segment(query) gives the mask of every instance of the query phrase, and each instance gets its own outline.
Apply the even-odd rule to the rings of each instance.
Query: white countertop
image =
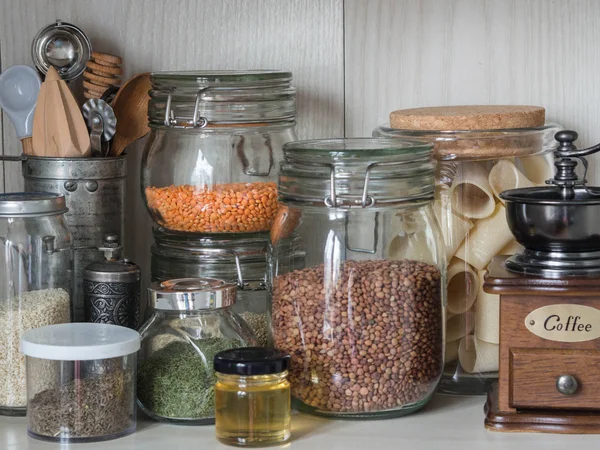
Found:
[[[579,450],[591,449],[596,450],[600,447],[600,435],[563,435],[489,432],[484,429],[483,397],[459,397],[438,395],[421,411],[412,415],[395,419],[371,421],[334,421],[298,414],[293,415],[292,443],[285,447],[297,450],[407,450],[420,449],[453,450],[493,449],[530,450],[541,448],[545,450],[575,448]],[[128,437],[106,442],[90,444],[78,444],[73,447],[89,450],[179,450],[232,449],[215,441],[213,426],[177,426],[161,424],[141,418],[138,422],[138,431]],[[60,449],[60,445],[37,441],[27,436],[25,418],[0,417],[0,450],[45,450]]]

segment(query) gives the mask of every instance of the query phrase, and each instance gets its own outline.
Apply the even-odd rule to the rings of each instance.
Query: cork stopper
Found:
[[[456,106],[428,107],[398,110],[390,113],[390,123],[392,128],[408,130],[425,130],[446,131],[469,130],[493,130],[527,128],[543,126],[545,122],[545,108],[537,106],[509,105],[470,105],[466,106]]]

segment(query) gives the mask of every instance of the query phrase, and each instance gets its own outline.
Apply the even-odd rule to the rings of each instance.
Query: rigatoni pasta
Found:
[[[486,268],[492,258],[498,254],[503,247],[513,240],[513,236],[508,226],[505,209],[502,204],[497,204],[492,215],[482,220],[476,222],[474,227],[469,234],[469,238],[463,241],[455,256],[467,262],[478,270]]]
[[[471,220],[464,218],[453,212],[451,205],[451,191],[448,189],[442,189],[438,191],[437,198],[434,203],[434,212],[442,231],[446,250],[446,260],[450,261],[458,248],[464,240],[468,232],[474,226]]]
[[[475,316],[475,335],[481,340],[490,343],[499,344],[499,329],[500,301],[499,295],[486,293],[483,289],[485,270],[481,270],[478,274],[480,284],[480,288],[477,297],[477,308]]]
[[[470,219],[482,219],[491,215],[494,211],[495,202],[492,190],[489,184],[489,174],[483,163],[474,162],[461,164],[458,168],[453,182],[451,187],[452,195],[452,206],[454,211],[458,214]]]
[[[468,335],[460,341],[458,353],[459,361],[463,369],[468,373],[495,372],[498,370],[499,362],[499,345],[485,342],[472,335]]]
[[[499,296],[485,293],[483,288],[485,271],[492,258],[498,255],[511,255],[522,251],[522,246],[514,240],[506,219],[506,210],[499,196],[503,190],[533,186],[537,179],[545,177],[547,172],[540,174],[544,165],[544,158],[528,158],[529,164],[524,164],[518,159],[478,162],[461,162],[452,166],[452,171],[446,170],[444,181],[437,184],[433,209],[443,235],[447,265],[447,278],[446,345],[445,359],[448,364],[455,362],[465,371],[473,374],[497,371],[498,365],[499,321]],[[419,227],[409,220],[404,220],[398,236],[390,244],[390,256],[394,258],[404,257],[426,260],[436,257],[425,239],[419,235]],[[530,179],[532,171],[539,174]],[[449,370],[455,370],[455,365],[449,365]]]
[[[449,312],[456,315],[463,313],[470,309],[473,305],[476,299],[480,286],[478,276],[471,266],[458,258],[454,258],[450,263],[447,270],[447,295],[448,303],[447,307]]]
[[[473,332],[475,324],[475,317],[473,311],[468,311],[464,313],[452,316],[447,322],[446,333],[446,342],[451,342],[459,340]]]
[[[500,160],[494,165],[489,174],[488,180],[491,188],[494,194],[499,201],[504,202],[499,195],[502,192],[511,189],[533,187],[534,185],[525,175],[518,170],[514,163],[508,160]]]
[[[525,157],[519,160],[523,168],[523,172],[530,181],[536,185],[545,185],[545,181],[553,178],[555,170],[554,161],[554,157],[552,153],[549,153],[544,155]]]

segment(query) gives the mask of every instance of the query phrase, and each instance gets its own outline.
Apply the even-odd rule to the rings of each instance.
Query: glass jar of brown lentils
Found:
[[[351,418],[393,417],[410,413],[422,407],[431,398],[441,376],[444,362],[445,257],[442,236],[433,211],[434,187],[434,165],[431,145],[420,141],[379,139],[301,141],[285,144],[279,179],[279,210],[271,230],[272,245],[269,251],[269,280],[272,304],[272,328],[275,347],[291,355],[290,381],[296,407],[306,412],[332,417]]]

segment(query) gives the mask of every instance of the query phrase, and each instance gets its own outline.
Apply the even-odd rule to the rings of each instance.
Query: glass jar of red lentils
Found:
[[[292,73],[279,71],[202,71],[198,72],[161,72],[151,74],[152,87],[148,110],[150,134],[142,159],[142,185],[144,198],[151,215],[157,225],[171,231],[207,234],[269,232],[277,210],[277,169],[282,156],[282,148],[285,143],[295,140],[295,90],[291,85]]]

